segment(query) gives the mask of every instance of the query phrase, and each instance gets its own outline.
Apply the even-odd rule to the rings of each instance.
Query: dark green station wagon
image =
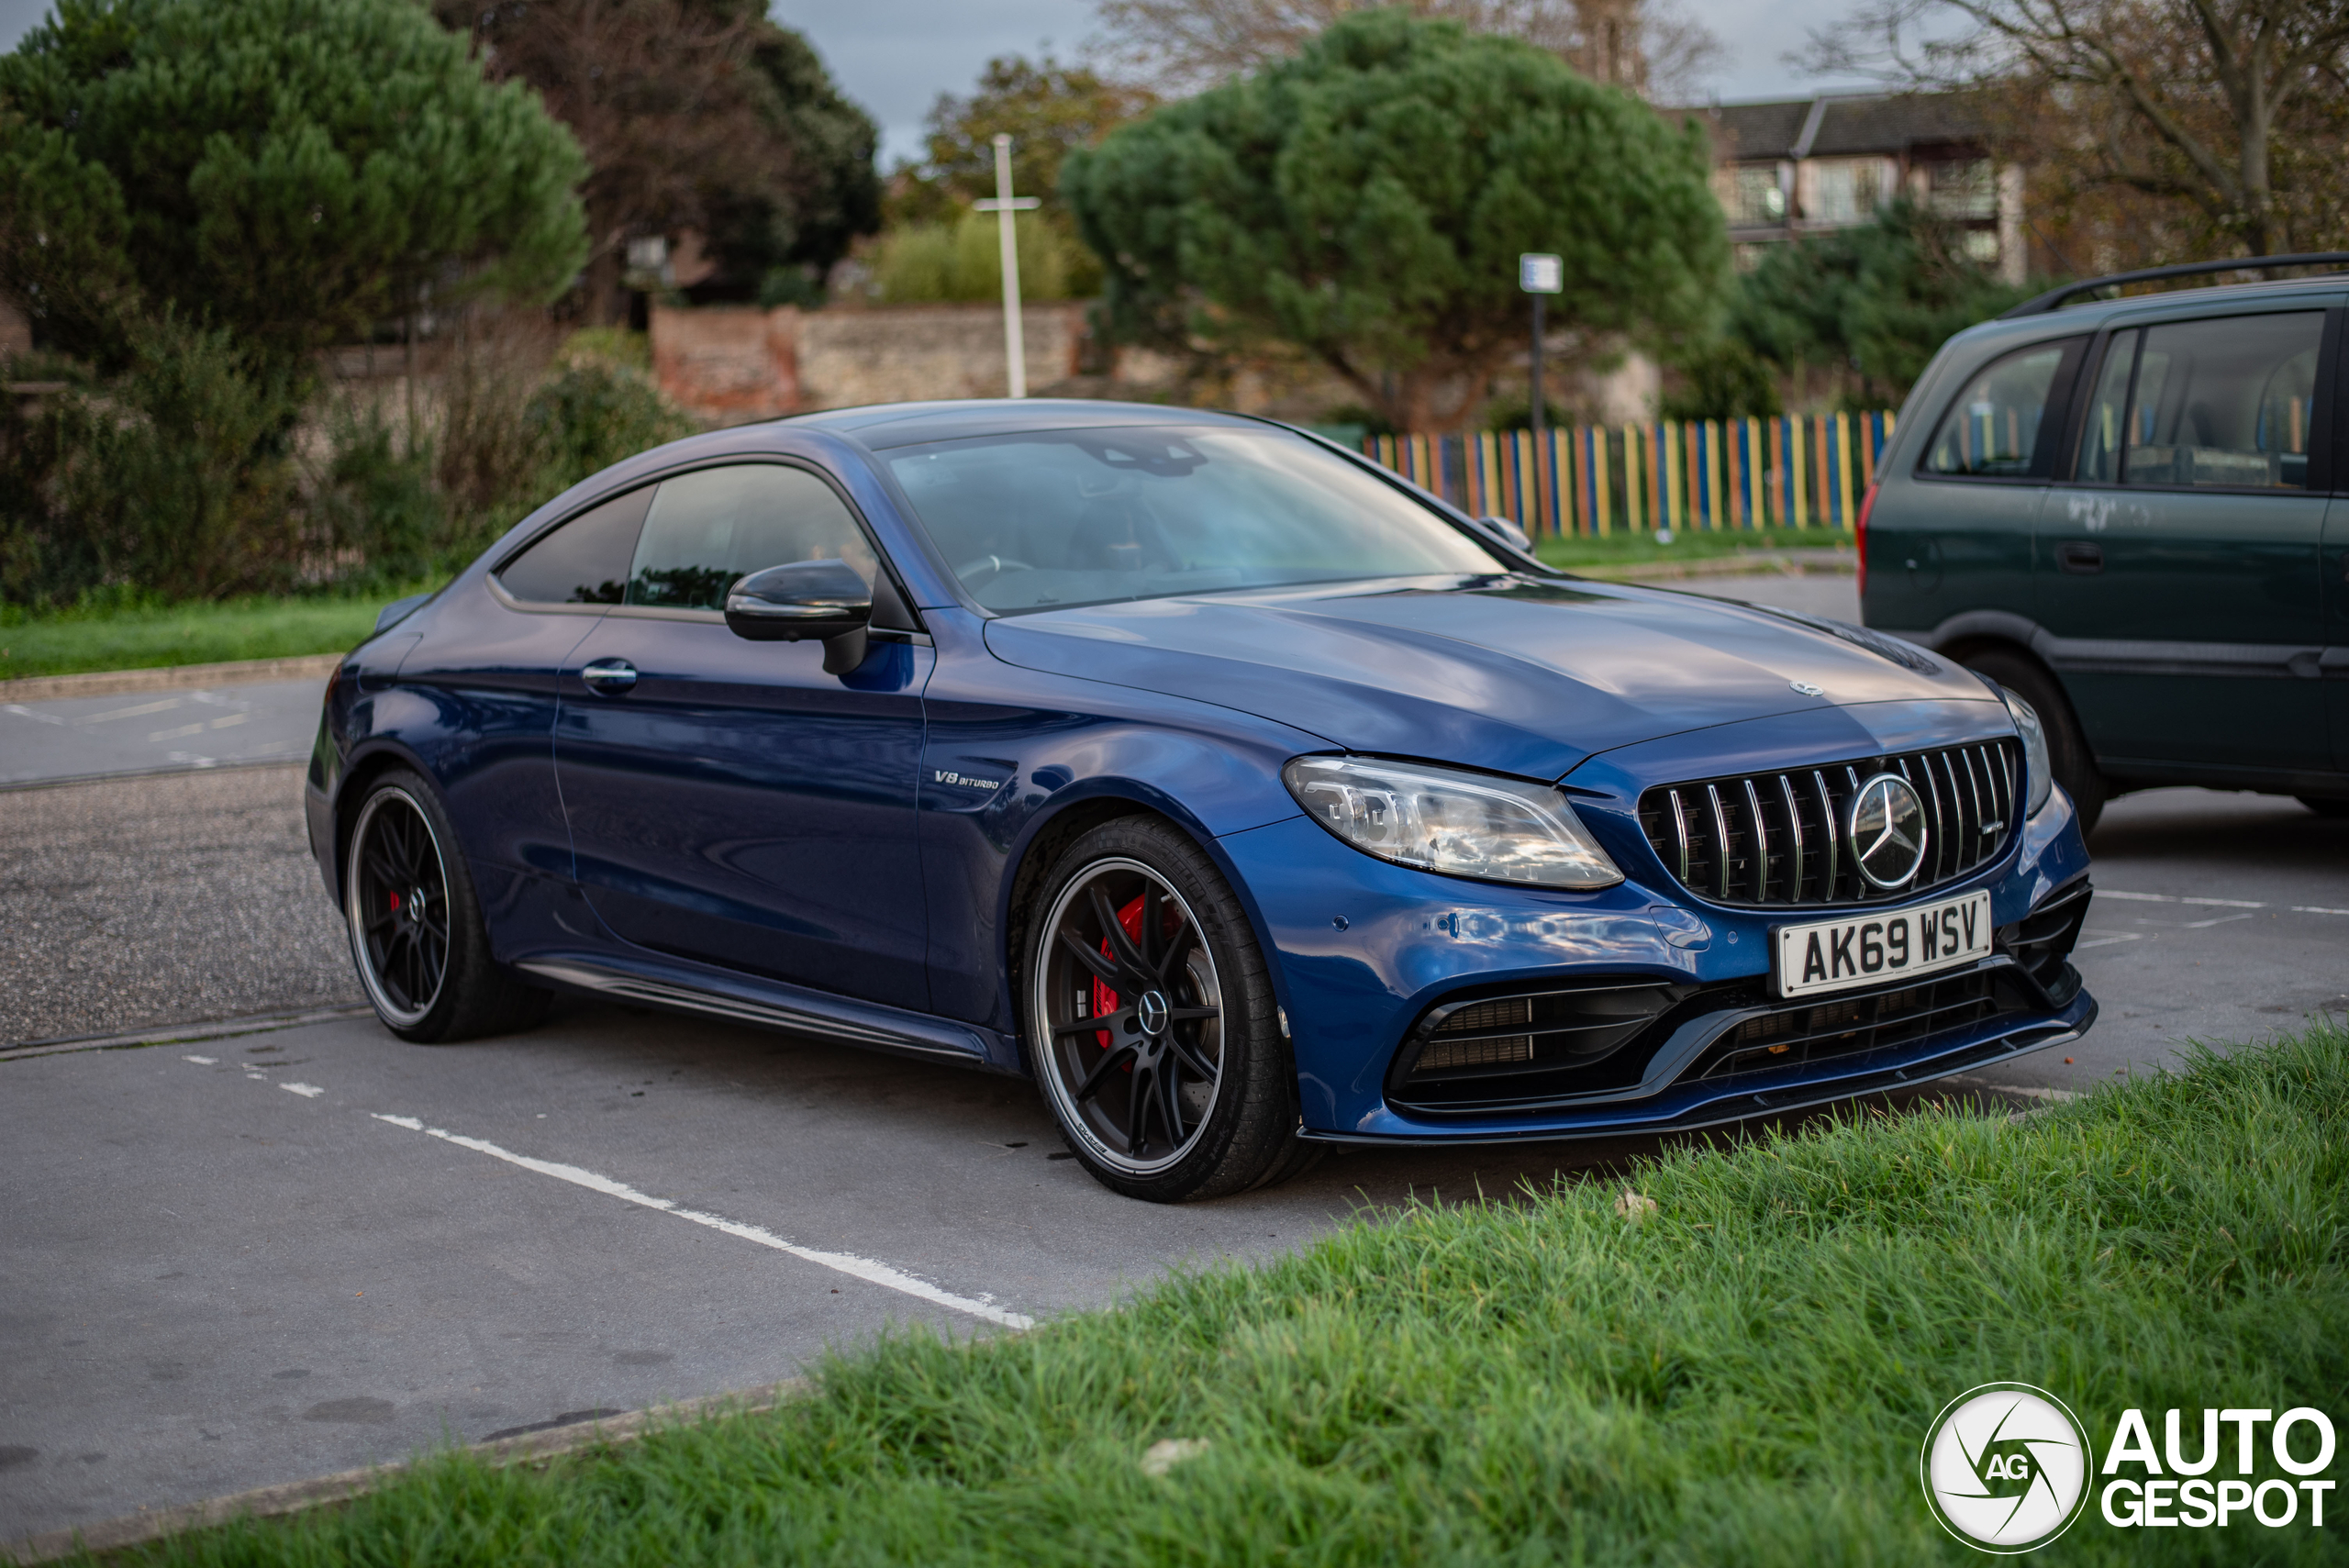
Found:
[[[2154,784],[2185,784],[2294,795],[2324,815],[2349,815],[2349,432],[2341,428],[2349,373],[2343,336],[2349,273],[2066,303],[2116,284],[2247,267],[2239,261],[2118,275],[2055,291],[1950,339],[1920,378],[1903,410],[1861,523],[1865,620],[1977,669],[2023,698],[2042,715],[2056,775],[2090,827],[2109,795]],[[2294,259],[2339,268],[2349,255]]]

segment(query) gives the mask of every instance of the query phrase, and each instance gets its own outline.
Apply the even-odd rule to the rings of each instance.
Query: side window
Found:
[[[2118,483],[2123,429],[2128,409],[2128,396],[2142,330],[2118,332],[2110,338],[2082,431],[2076,475],[2081,482],[2106,484]]]
[[[871,585],[877,573],[877,560],[850,512],[829,485],[808,472],[774,464],[746,464],[699,471],[661,483],[638,541],[627,577],[627,605],[720,610],[728,588],[742,575],[776,565],[817,560],[842,560]]]
[[[617,605],[622,601],[640,528],[654,493],[650,485],[607,502],[568,521],[533,543],[497,574],[500,584],[516,598],[529,603]]]
[[[1971,380],[1947,409],[1921,463],[1923,473],[1952,476],[2013,478],[2045,477],[2052,470],[2052,450],[2061,413],[2056,402],[2069,384],[2085,339],[2070,339],[2019,350],[1995,360]]]
[[[2317,418],[2315,376],[2323,313],[2311,310],[2157,325],[2142,330],[2132,384],[2120,422],[2119,473],[2123,484],[2241,488],[2306,488],[2309,443]]]

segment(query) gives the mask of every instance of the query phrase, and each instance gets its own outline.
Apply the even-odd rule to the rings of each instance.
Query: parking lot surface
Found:
[[[1158,1208],[1114,1197],[1082,1173],[1026,1083],[600,1004],[568,1003],[534,1032],[443,1049],[403,1045],[364,1015],[164,1040],[0,1050],[0,1540],[404,1456],[427,1446],[776,1381],[895,1327],[985,1335],[1117,1297],[1173,1268],[1266,1257],[1414,1195],[1460,1201],[1563,1178],[1610,1179],[1650,1142],[1338,1156],[1288,1186],[1208,1205]],[[297,771],[276,766],[0,794],[0,1041],[339,1005],[357,998],[333,915],[300,840]],[[2166,789],[2115,801],[2093,841],[2099,895],[2077,960],[2104,1013],[2087,1039],[2001,1066],[1986,1102],[2017,1106],[2176,1062],[2188,1040],[2245,1040],[2349,1005],[2349,829],[2285,800]]]
[[[0,705],[0,786],[62,779],[201,769],[306,757],[317,728],[321,680],[302,679]]]

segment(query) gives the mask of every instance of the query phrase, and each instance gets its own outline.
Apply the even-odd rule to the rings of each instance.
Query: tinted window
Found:
[[[2132,330],[2114,335],[2109,341],[2083,428],[2077,477],[2091,484],[2118,482],[2121,436],[2140,332]]]
[[[2023,478],[2048,473],[2041,437],[2054,438],[2048,417],[2054,392],[2069,378],[2065,373],[2081,339],[2068,339],[2017,350],[1992,361],[1971,380],[1945,413],[1923,462],[1923,472],[1949,475]]]
[[[661,483],[639,539],[627,581],[628,605],[721,610],[726,591],[740,577],[768,567],[806,561],[841,560],[872,584],[877,570],[877,561],[849,510],[827,484],[806,471],[773,464],[745,464],[701,471]]]
[[[2121,421],[2121,479],[2126,484],[2304,489],[2308,482],[2308,445],[2315,419],[2315,374],[2323,314],[2313,311],[2175,323],[2144,328],[2136,346],[2134,373]]]
[[[501,584],[518,599],[536,603],[619,604],[622,599],[639,533],[653,492],[648,487],[609,501],[567,522],[537,541],[497,574]]]
[[[1012,610],[1241,588],[1409,575],[1497,573],[1508,568],[1424,505],[1336,454],[1286,431],[1193,428],[1080,428],[908,446],[885,455],[924,526],[971,595],[991,609]]]

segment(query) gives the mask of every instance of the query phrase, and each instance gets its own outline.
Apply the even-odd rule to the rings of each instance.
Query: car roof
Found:
[[[940,400],[867,406],[804,415],[776,422],[786,427],[824,429],[848,436],[874,450],[947,439],[1074,428],[1202,424],[1263,429],[1263,421],[1222,412],[1144,404],[1081,399],[1034,398]]]
[[[2220,305],[2319,291],[2349,289],[2349,272],[2335,272],[2309,277],[2263,280],[2233,284],[2171,289],[2104,299],[2087,299],[2062,304],[2051,310],[2026,315],[2009,315],[1996,318],[2001,322],[2056,327],[2066,332],[2099,326],[2116,314],[2145,306]]]

